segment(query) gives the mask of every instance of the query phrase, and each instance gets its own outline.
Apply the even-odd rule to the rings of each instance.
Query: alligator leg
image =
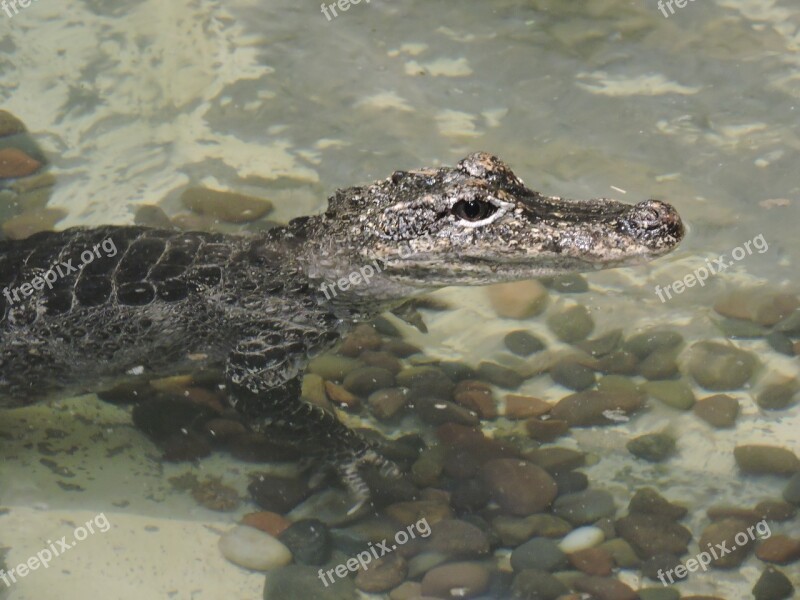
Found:
[[[333,466],[357,503],[350,511],[355,511],[369,499],[370,491],[359,472],[362,467],[369,465],[380,467],[386,475],[397,474],[397,467],[377,453],[370,443],[344,424],[333,414],[320,407],[303,401],[300,397],[300,368],[305,365],[297,365],[297,352],[287,352],[289,345],[301,343],[302,336],[286,335],[285,329],[280,337],[264,332],[240,341],[228,358],[225,371],[228,391],[236,410],[247,417],[253,424],[254,429],[267,435],[290,441],[312,456]]]

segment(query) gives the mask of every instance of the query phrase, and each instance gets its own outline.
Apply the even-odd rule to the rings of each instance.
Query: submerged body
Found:
[[[457,167],[395,173],[386,180],[337,192],[324,215],[296,219],[288,225],[251,237],[130,227],[105,227],[38,234],[21,241],[0,242],[0,408],[26,405],[56,390],[90,391],[125,374],[151,378],[212,365],[223,366],[229,400],[255,430],[280,433],[336,464],[346,482],[362,499],[367,492],[356,472],[362,464],[383,462],[368,444],[328,412],[300,400],[300,380],[305,363],[316,354],[330,348],[354,322],[370,318],[412,296],[448,285],[478,285],[641,262],[670,252],[683,238],[683,223],[670,205],[652,200],[633,206],[609,200],[566,201],[529,190],[499,159],[478,152],[462,160]],[[370,280],[347,286],[353,273],[363,273],[370,264]]]

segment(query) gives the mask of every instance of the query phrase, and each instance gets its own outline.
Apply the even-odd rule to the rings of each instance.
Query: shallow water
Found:
[[[678,251],[649,265],[589,274],[590,292],[574,295],[550,292],[550,312],[575,301],[588,307],[596,323],[594,336],[621,326],[627,336],[654,325],[679,330],[687,342],[726,339],[715,325],[714,303],[727,291],[752,285],[797,294],[800,121],[800,11],[787,0],[722,0],[691,2],[666,19],[652,0],[444,2],[372,0],[327,20],[317,5],[285,1],[118,2],[37,0],[10,19],[0,11],[0,107],[22,119],[47,156],[57,181],[47,206],[65,211],[55,227],[132,223],[139,204],[158,204],[170,217],[183,212],[179,196],[189,183],[268,197],[276,204],[268,219],[278,222],[320,211],[333,190],[383,177],[395,170],[452,163],[478,148],[500,155],[532,189],[569,198],[614,197],[633,203],[652,196],[674,203],[690,229]],[[195,465],[161,463],[158,449],[130,425],[129,413],[88,397],[3,413],[0,501],[10,512],[0,515],[0,546],[9,546],[8,566],[24,561],[70,521],[80,524],[103,511],[114,527],[107,533],[90,537],[46,571],[37,570],[3,592],[13,599],[82,598],[97,592],[108,598],[260,598],[265,576],[230,565],[216,549],[218,535],[255,507],[246,501],[232,514],[209,511],[166,481],[187,471],[219,475],[244,496],[251,465],[217,453]],[[798,358],[780,355],[759,337],[730,342],[757,355],[763,364],[752,385],[734,392],[742,413],[735,429],[713,430],[693,415],[650,402],[653,410],[611,427],[576,430],[555,443],[590,453],[595,464],[584,468],[592,485],[613,493],[621,517],[633,490],[649,485],[691,509],[684,523],[695,535],[687,557],[694,555],[711,505],[750,507],[763,499],[779,499],[787,478],[743,475],[733,462],[733,446],[770,443],[800,453],[798,407],[765,412],[753,400],[768,382],[798,377]],[[423,312],[428,334],[400,324],[405,337],[432,358],[520,365],[502,344],[505,333],[524,328],[544,338],[552,354],[569,349],[549,331],[543,315],[523,320],[499,319],[484,289],[450,289],[435,293],[450,309]],[[741,569],[692,575],[679,590],[734,600],[747,598],[765,565],[751,555]],[[761,235],[767,244],[707,281],[661,303],[655,291]],[[663,429],[678,435],[678,454],[655,466],[626,453],[629,438]],[[517,391],[555,403],[571,392],[545,375],[528,379]],[[58,465],[73,472],[67,479],[42,460],[42,444],[55,425],[67,433],[52,442]],[[392,435],[426,426],[408,418],[398,425],[376,425]],[[796,517],[772,529],[798,538],[800,530]],[[800,562],[779,568],[800,587]],[[636,570],[618,576],[636,590],[642,583]],[[7,220],[19,210],[4,200],[0,216]],[[484,430],[503,435],[504,423],[487,421]],[[698,398],[712,394],[686,377]],[[66,490],[58,481],[81,486]]]

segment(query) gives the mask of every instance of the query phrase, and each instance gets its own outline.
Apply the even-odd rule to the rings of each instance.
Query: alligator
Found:
[[[0,408],[23,406],[54,393],[95,391],[123,374],[152,378],[216,365],[224,369],[225,396],[253,431],[302,444],[315,457],[336,468],[341,479],[360,505],[370,496],[359,469],[370,464],[392,474],[392,465],[374,447],[329,411],[301,399],[300,380],[309,359],[333,347],[348,329],[412,298],[445,286],[482,285],[641,263],[672,251],[684,237],[683,223],[673,206],[653,199],[631,205],[608,199],[573,201],[532,192],[498,157],[478,151],[451,167],[401,171],[370,185],[339,190],[329,200],[325,214],[297,218],[282,226],[248,236],[166,230],[137,226],[108,226],[39,233],[20,241],[0,241]]]

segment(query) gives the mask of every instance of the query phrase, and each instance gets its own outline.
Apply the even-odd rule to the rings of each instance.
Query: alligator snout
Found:
[[[650,240],[659,246],[663,246],[665,240],[676,242],[682,240],[684,233],[684,228],[682,220],[676,210],[668,203],[656,200],[648,200],[635,205],[625,214],[620,218],[620,225],[631,235],[645,242]]]

